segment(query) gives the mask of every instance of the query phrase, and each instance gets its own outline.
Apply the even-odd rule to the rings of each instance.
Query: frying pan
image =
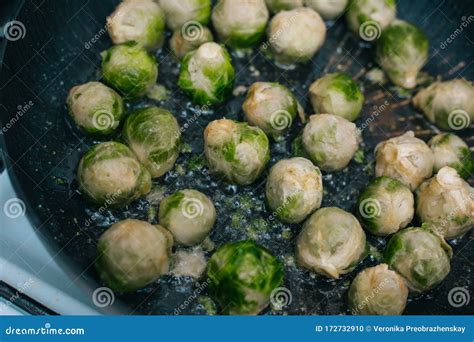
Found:
[[[118,1],[63,0],[59,1],[30,0],[23,3],[17,17],[26,30],[23,38],[7,42],[0,78],[0,105],[2,125],[1,146],[6,167],[19,197],[26,205],[26,212],[36,230],[55,258],[92,300],[92,293],[101,285],[93,266],[98,238],[115,221],[128,218],[156,221],[150,208],[158,206],[153,200],[142,199],[121,210],[115,210],[96,215],[98,208],[83,199],[77,189],[75,174],[78,162],[85,151],[97,141],[78,132],[68,119],[64,103],[69,89],[74,85],[100,79],[100,52],[112,45],[104,29],[106,16],[112,12]],[[183,137],[186,148],[173,171],[155,182],[156,192],[170,193],[182,188],[195,188],[209,195],[216,204],[218,219],[210,238],[218,245],[228,241],[254,239],[285,262],[285,287],[291,291],[292,302],[282,310],[267,309],[263,314],[332,315],[348,313],[346,301],[347,290],[351,280],[361,269],[380,263],[376,253],[383,250],[386,240],[367,235],[373,251],[354,271],[338,280],[328,280],[297,267],[294,262],[295,237],[301,229],[301,225],[285,225],[274,220],[264,229],[258,223],[269,219],[270,213],[264,203],[265,174],[253,185],[241,187],[230,185],[209,176],[206,167],[201,165],[204,127],[212,120],[223,117],[242,120],[241,105],[245,94],[238,93],[224,104],[200,113],[176,86],[178,66],[166,45],[157,55],[160,68],[159,80],[173,95],[161,102],[145,100],[128,108],[154,104],[170,109],[183,127],[188,122]],[[361,41],[348,30],[343,18],[329,25],[327,41],[311,62],[290,70],[279,69],[256,48],[250,56],[232,58],[237,72],[236,86],[248,86],[256,81],[278,81],[289,87],[305,107],[307,113],[311,113],[307,90],[312,81],[324,74],[338,70],[348,72],[362,85],[366,98],[362,114],[356,123],[363,130],[365,158],[359,163],[353,161],[345,171],[324,175],[325,194],[322,206],[337,206],[355,213],[357,195],[373,176],[373,149],[377,143],[412,129],[424,141],[439,131],[413,109],[406,95],[389,84],[380,85],[369,82],[366,75],[373,66],[373,45]],[[469,23],[444,49],[440,47],[474,11],[474,3],[470,0],[447,1],[420,0],[398,2],[399,18],[421,25],[431,41],[430,59],[424,70],[430,74],[445,79],[460,77],[474,80],[473,24]],[[115,302],[103,309],[105,313],[136,314],[175,314],[177,307],[184,303],[178,314],[206,314],[198,297],[207,295],[207,290],[195,292],[201,284],[189,278],[167,275],[141,290],[128,294],[116,294]],[[455,287],[471,287],[474,250],[471,233],[451,243],[454,249],[451,274],[437,288],[425,294],[410,297],[405,314],[474,314],[472,303],[458,308],[449,304],[448,292]],[[297,122],[283,142],[272,142],[270,165],[292,155],[291,143],[301,130],[302,124]],[[472,129],[459,133],[472,148],[474,141]]]

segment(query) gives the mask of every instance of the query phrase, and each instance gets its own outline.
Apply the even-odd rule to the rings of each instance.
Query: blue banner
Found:
[[[396,342],[418,341],[442,342],[461,341],[472,342],[474,338],[473,329],[473,316],[412,316],[390,317],[355,316],[282,316],[236,317],[216,316],[212,317],[166,316],[97,316],[93,317],[77,316],[36,316],[24,317],[2,316],[0,320],[0,341],[52,341],[59,340],[84,341],[159,341],[188,342],[203,341],[210,342],[217,341],[221,342],[282,341],[359,341]]]

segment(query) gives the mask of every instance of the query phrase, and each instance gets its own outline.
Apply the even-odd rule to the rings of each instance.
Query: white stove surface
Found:
[[[6,171],[0,175],[0,279],[16,289],[19,293],[23,293],[50,309],[59,314],[68,315],[91,315],[98,314],[91,300],[72,280],[59,266],[40,240],[21,207],[14,204],[19,202]],[[8,301],[0,299],[0,315],[25,314],[20,310],[16,309]]]

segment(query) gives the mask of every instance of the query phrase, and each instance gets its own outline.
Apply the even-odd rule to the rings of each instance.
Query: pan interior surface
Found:
[[[362,85],[366,100],[361,116],[356,122],[363,135],[363,153],[344,170],[336,173],[322,173],[325,192],[322,207],[336,206],[355,213],[358,193],[374,176],[373,149],[379,142],[412,130],[425,141],[439,131],[414,109],[406,93],[388,83],[381,85],[371,82],[366,75],[374,68],[373,45],[362,41],[348,30],[343,18],[329,25],[326,43],[310,63],[288,70],[280,69],[257,48],[249,55],[243,57],[232,55],[237,77],[235,95],[225,104],[208,109],[196,106],[176,87],[179,65],[170,53],[167,43],[158,53],[159,73],[158,83],[165,86],[171,95],[164,101],[145,100],[129,106],[128,110],[147,105],[155,105],[166,108],[174,114],[183,129],[184,148],[173,170],[154,182],[153,194],[122,209],[101,211],[82,198],[77,189],[75,173],[81,156],[93,145],[99,142],[82,134],[72,125],[65,108],[65,100],[70,87],[100,78],[100,52],[111,46],[104,20],[112,11],[119,1],[88,1],[66,0],[60,2],[46,1],[39,6],[27,1],[17,20],[24,24],[27,33],[23,39],[8,42],[0,80],[2,126],[9,127],[2,135],[6,165],[20,197],[27,204],[27,213],[41,236],[71,275],[71,281],[79,284],[90,294],[101,285],[93,266],[97,240],[106,229],[117,220],[133,218],[158,222],[154,213],[161,197],[180,189],[193,188],[206,193],[213,201],[219,214],[210,238],[218,246],[226,242],[251,239],[267,248],[285,263],[285,287],[291,291],[291,303],[282,310],[267,309],[264,314],[321,315],[335,315],[348,313],[346,298],[351,279],[363,268],[378,264],[387,239],[367,235],[371,246],[370,255],[352,272],[332,281],[302,269],[295,264],[295,240],[302,226],[283,224],[274,219],[265,204],[264,186],[268,169],[258,181],[249,186],[233,186],[210,176],[203,157],[203,130],[209,122],[222,117],[243,121],[241,107],[246,89],[255,81],[277,81],[289,87],[304,106],[307,114],[312,112],[307,94],[309,86],[314,80],[329,72],[346,71]],[[474,80],[473,57],[473,23],[446,46],[441,47],[474,9],[473,1],[398,1],[398,17],[421,26],[430,39],[430,59],[424,71],[443,80],[459,77]],[[169,275],[134,293],[117,295],[114,305],[104,308],[104,312],[130,314],[207,314],[205,278],[198,282],[190,278]],[[411,297],[404,314],[472,314],[472,306],[456,308],[448,303],[448,292],[455,287],[470,287],[474,249],[469,244],[472,232],[453,242],[454,253],[451,272],[441,285],[426,294]],[[279,160],[293,156],[292,143],[304,126],[298,120],[282,142],[271,141],[271,166]],[[474,143],[471,131],[458,133],[472,147]]]

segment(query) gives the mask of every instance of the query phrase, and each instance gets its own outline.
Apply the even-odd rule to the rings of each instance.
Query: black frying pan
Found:
[[[17,18],[26,28],[25,38],[7,43],[0,79],[0,104],[2,128],[16,117],[16,122],[0,136],[6,167],[20,198],[26,203],[28,216],[55,257],[71,275],[71,280],[83,287],[90,297],[93,290],[101,285],[92,265],[95,255],[96,241],[108,226],[117,220],[131,217],[147,220],[149,204],[146,200],[139,200],[123,210],[115,210],[99,217],[92,226],[86,224],[97,209],[78,194],[75,178],[76,167],[81,156],[95,141],[78,132],[68,121],[64,104],[68,91],[74,85],[99,78],[100,52],[112,44],[106,34],[98,35],[104,27],[106,16],[112,12],[118,1],[63,0],[59,1],[29,0],[24,3]],[[202,156],[202,131],[209,121],[222,117],[242,119],[240,108],[244,95],[238,95],[225,104],[202,116],[184,135],[184,141],[192,148],[192,152],[183,153],[177,163],[186,169],[184,176],[173,170],[155,184],[165,186],[167,193],[187,187],[196,188],[213,197],[218,211],[218,221],[211,237],[218,245],[224,242],[252,238],[287,262],[285,285],[292,293],[293,300],[285,310],[274,312],[267,308],[266,314],[334,314],[347,313],[346,298],[348,285],[358,271],[379,262],[373,257],[368,258],[353,272],[336,281],[312,276],[307,272],[291,264],[295,237],[301,229],[299,225],[288,226],[277,222],[264,231],[257,229],[255,221],[267,219],[270,214],[265,208],[263,191],[264,177],[249,187],[235,187],[210,178],[206,172],[190,171],[192,156]],[[363,130],[366,159],[361,165],[353,161],[346,171],[324,175],[325,196],[323,206],[334,205],[355,212],[355,202],[359,191],[372,177],[373,148],[378,142],[412,129],[425,141],[437,130],[411,107],[408,99],[402,97],[389,84],[383,87],[366,82],[365,75],[373,66],[373,50],[370,44],[363,44],[348,29],[341,18],[329,28],[327,42],[311,63],[283,72],[255,50],[251,57],[233,59],[238,74],[236,86],[248,86],[257,80],[278,81],[290,87],[304,104],[307,112],[312,112],[306,94],[310,82],[325,73],[341,69],[353,75],[363,86],[367,100],[361,118],[356,122],[360,126],[372,115],[373,109],[388,100],[388,108]],[[431,43],[430,60],[425,70],[444,79],[464,77],[472,81],[474,77],[473,23],[443,50],[440,46],[474,10],[473,1],[419,0],[398,2],[399,17],[418,24],[426,31]],[[474,255],[471,233],[453,244],[454,250],[451,273],[440,286],[426,294],[411,298],[405,314],[473,314],[473,304],[454,309],[448,302],[448,293],[453,287],[466,286],[471,289],[471,274]],[[117,296],[115,304],[103,310],[110,312],[130,314],[173,314],[177,306],[191,298],[198,285],[191,279],[166,276],[144,289],[131,294]],[[193,105],[177,88],[177,64],[166,47],[157,55],[160,66],[159,82],[173,92],[172,98],[157,104],[171,110],[182,125],[193,115]],[[291,142],[301,129],[301,124],[296,124],[285,143],[273,144],[271,164],[291,154]],[[205,314],[204,309],[196,299],[179,312],[183,314]],[[386,240],[369,237],[371,244],[382,250]],[[26,106],[31,100],[34,105],[18,118],[18,106]],[[472,130],[460,134],[472,146],[474,142]],[[95,35],[97,40],[89,50],[84,47]],[[136,106],[154,103],[146,100]],[[260,73],[251,72],[250,66]]]

